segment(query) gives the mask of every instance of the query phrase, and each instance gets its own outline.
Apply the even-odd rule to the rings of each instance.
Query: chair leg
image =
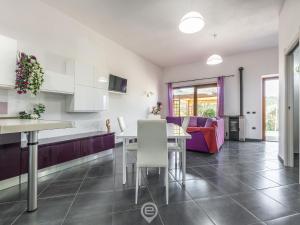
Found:
[[[138,188],[139,184],[139,169],[140,168],[136,167],[136,183],[135,198],[135,204],[137,204],[138,198],[138,190],[139,186]]]
[[[175,150],[174,154],[175,152],[175,167],[177,170],[177,152]]]
[[[146,168],[146,174],[148,177],[149,172],[148,168]]]
[[[161,168],[159,166],[158,171],[159,176],[161,172]]]
[[[139,188],[141,186],[142,176],[141,167],[139,170],[139,177],[138,175],[139,179],[138,177],[139,181],[138,184],[139,182]]]
[[[166,167],[165,170],[165,180],[166,194],[166,203],[168,206],[169,198],[169,187],[168,183],[169,185],[168,178],[168,167]]]

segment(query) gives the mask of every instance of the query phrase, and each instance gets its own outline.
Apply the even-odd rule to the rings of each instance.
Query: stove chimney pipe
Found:
[[[240,116],[243,116],[244,115],[243,108],[243,72],[244,68],[242,67],[240,67],[239,70],[240,86]]]

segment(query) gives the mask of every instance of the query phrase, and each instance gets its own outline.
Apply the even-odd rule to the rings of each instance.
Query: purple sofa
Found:
[[[203,152],[211,153],[215,153],[219,151],[224,142],[224,122],[223,118],[219,118],[215,119],[200,117],[190,117],[190,120],[187,132],[191,134],[192,138],[193,139],[187,140],[187,146],[186,146],[188,150]],[[169,117],[169,115],[166,119],[168,123],[173,123],[181,126],[183,117]]]

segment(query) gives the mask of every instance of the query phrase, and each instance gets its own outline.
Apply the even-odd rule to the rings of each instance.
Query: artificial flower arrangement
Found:
[[[37,119],[41,118],[41,114],[45,112],[45,105],[40,103],[35,105],[32,111],[32,113],[28,113],[25,111],[23,111],[19,112],[19,118],[22,119]]]
[[[18,94],[26,94],[29,90],[33,95],[37,95],[44,81],[44,72],[39,62],[38,62],[36,57],[32,55],[28,55],[22,52],[20,52],[18,57],[16,73],[16,77],[15,88],[16,89]]]
[[[154,115],[160,115],[162,108],[162,103],[161,102],[157,102],[157,105],[153,107],[152,108],[151,113]]]

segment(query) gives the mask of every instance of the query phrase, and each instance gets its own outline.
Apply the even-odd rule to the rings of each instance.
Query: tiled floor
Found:
[[[222,225],[266,224],[271,225],[300,225],[300,185],[297,184],[299,175],[298,168],[284,168],[277,158],[278,143],[252,143],[226,142],[220,154],[212,155],[191,152],[187,153],[187,177],[186,186],[182,188],[181,181],[182,174],[179,169],[174,168],[173,155],[170,155],[171,159],[169,178],[169,192],[170,196],[169,205],[165,206],[165,195],[163,175],[159,176],[156,170],[151,170],[148,176],[143,172],[143,186],[139,195],[139,205],[134,205],[134,196],[135,174],[133,164],[135,156],[129,154],[128,180],[126,185],[122,185],[122,157],[121,148],[116,148],[116,161],[110,156],[40,179],[39,186],[39,210],[30,214],[25,211],[26,203],[26,184],[8,189],[0,192],[0,224],[41,225],[58,225],[62,224],[75,225],[138,225],[147,224],[140,214],[140,208],[143,203],[150,201],[157,203],[159,214],[151,224],[178,225],[207,225],[211,224]]]

